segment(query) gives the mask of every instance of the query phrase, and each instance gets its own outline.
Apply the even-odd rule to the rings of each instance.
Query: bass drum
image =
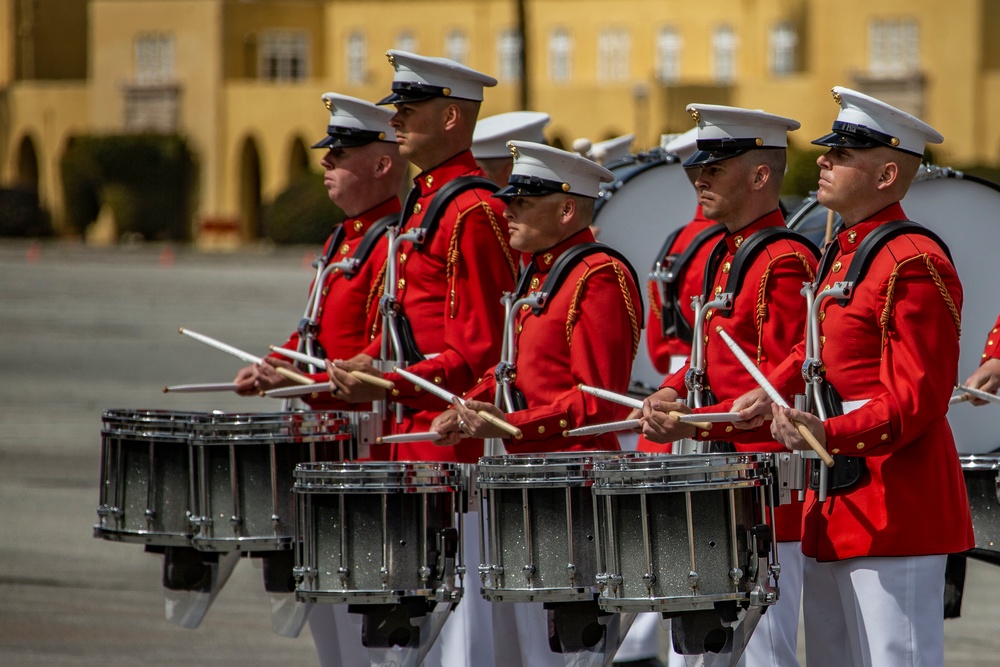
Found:
[[[615,179],[604,186],[595,206],[595,224],[598,228],[598,240],[622,252],[634,266],[640,279],[645,281],[656,259],[655,255],[669,234],[692,220],[697,204],[696,194],[677,156],[655,147],[647,152],[629,156],[606,166],[615,174]],[[635,392],[645,395],[659,387],[664,377],[654,369],[648,356],[644,329],[632,374]],[[647,295],[646,284],[638,285],[641,294]],[[644,295],[644,307],[648,316],[648,304]]]
[[[901,204],[909,218],[933,230],[949,247],[963,285],[964,296],[959,377],[963,381],[978,367],[987,334],[993,325],[1000,307],[997,291],[993,252],[1000,244],[1000,184],[947,168],[929,165],[922,168]],[[989,452],[1000,447],[1000,411],[989,406],[975,407],[966,402],[952,406],[949,415],[959,453],[973,454]],[[821,247],[824,241],[827,210],[812,196],[789,218],[789,226],[803,233]],[[840,224],[840,217],[834,215],[834,229]]]

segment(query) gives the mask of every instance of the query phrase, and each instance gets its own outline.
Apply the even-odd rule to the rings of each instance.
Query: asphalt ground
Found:
[[[243,559],[197,630],[183,629],[165,621],[160,556],[144,553],[141,546],[93,539],[97,507],[102,410],[112,408],[172,410],[277,411],[277,401],[228,395],[162,394],[163,385],[196,382],[229,382],[242,363],[177,334],[182,325],[259,354],[271,343],[281,343],[302,315],[310,273],[304,266],[313,249],[301,248],[248,250],[230,254],[206,254],[154,244],[127,248],[98,249],[72,244],[0,240],[0,665],[240,665],[317,665],[308,627],[296,640],[274,635],[260,571]],[[946,665],[971,666],[1000,665],[1000,568],[970,560],[962,618],[946,622]]]

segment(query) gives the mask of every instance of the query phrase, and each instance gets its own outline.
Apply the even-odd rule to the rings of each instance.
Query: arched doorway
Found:
[[[40,177],[37,151],[31,137],[26,135],[22,139],[18,147],[15,180],[16,187],[38,193]]]
[[[255,239],[261,237],[261,161],[256,142],[251,138],[247,138],[243,144],[240,160],[239,196],[239,212],[241,227],[241,236],[246,239]]]
[[[288,155],[288,166],[287,173],[288,183],[291,184],[300,177],[306,174],[311,169],[310,160],[310,156],[305,143],[300,137],[296,137],[291,140]]]

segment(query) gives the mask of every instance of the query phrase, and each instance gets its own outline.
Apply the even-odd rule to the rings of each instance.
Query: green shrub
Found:
[[[329,235],[334,225],[342,221],[346,215],[331,202],[323,183],[323,175],[309,170],[293,180],[288,187],[269,204],[262,209],[262,227],[263,235],[280,244],[322,244]]]
[[[0,236],[7,237],[37,237],[50,236],[52,232],[51,221],[48,211],[40,206],[38,195],[36,190],[21,188],[0,188]]]
[[[185,241],[190,238],[194,186],[196,182],[196,165],[193,155],[184,138],[178,135],[138,134],[130,135],[78,136],[71,140],[61,162],[61,169],[68,227],[82,232],[95,221],[102,205],[108,205],[113,213],[119,237],[128,234],[148,239]]]
[[[819,156],[824,153],[825,149],[819,147],[813,148],[801,149],[789,146],[787,156],[787,169],[782,188],[782,196],[806,197],[812,192],[816,191],[819,177],[819,168],[816,161]]]

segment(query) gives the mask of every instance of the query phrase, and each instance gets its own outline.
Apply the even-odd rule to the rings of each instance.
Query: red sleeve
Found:
[[[991,359],[1000,358],[1000,316],[988,335],[982,357],[981,364]]]

